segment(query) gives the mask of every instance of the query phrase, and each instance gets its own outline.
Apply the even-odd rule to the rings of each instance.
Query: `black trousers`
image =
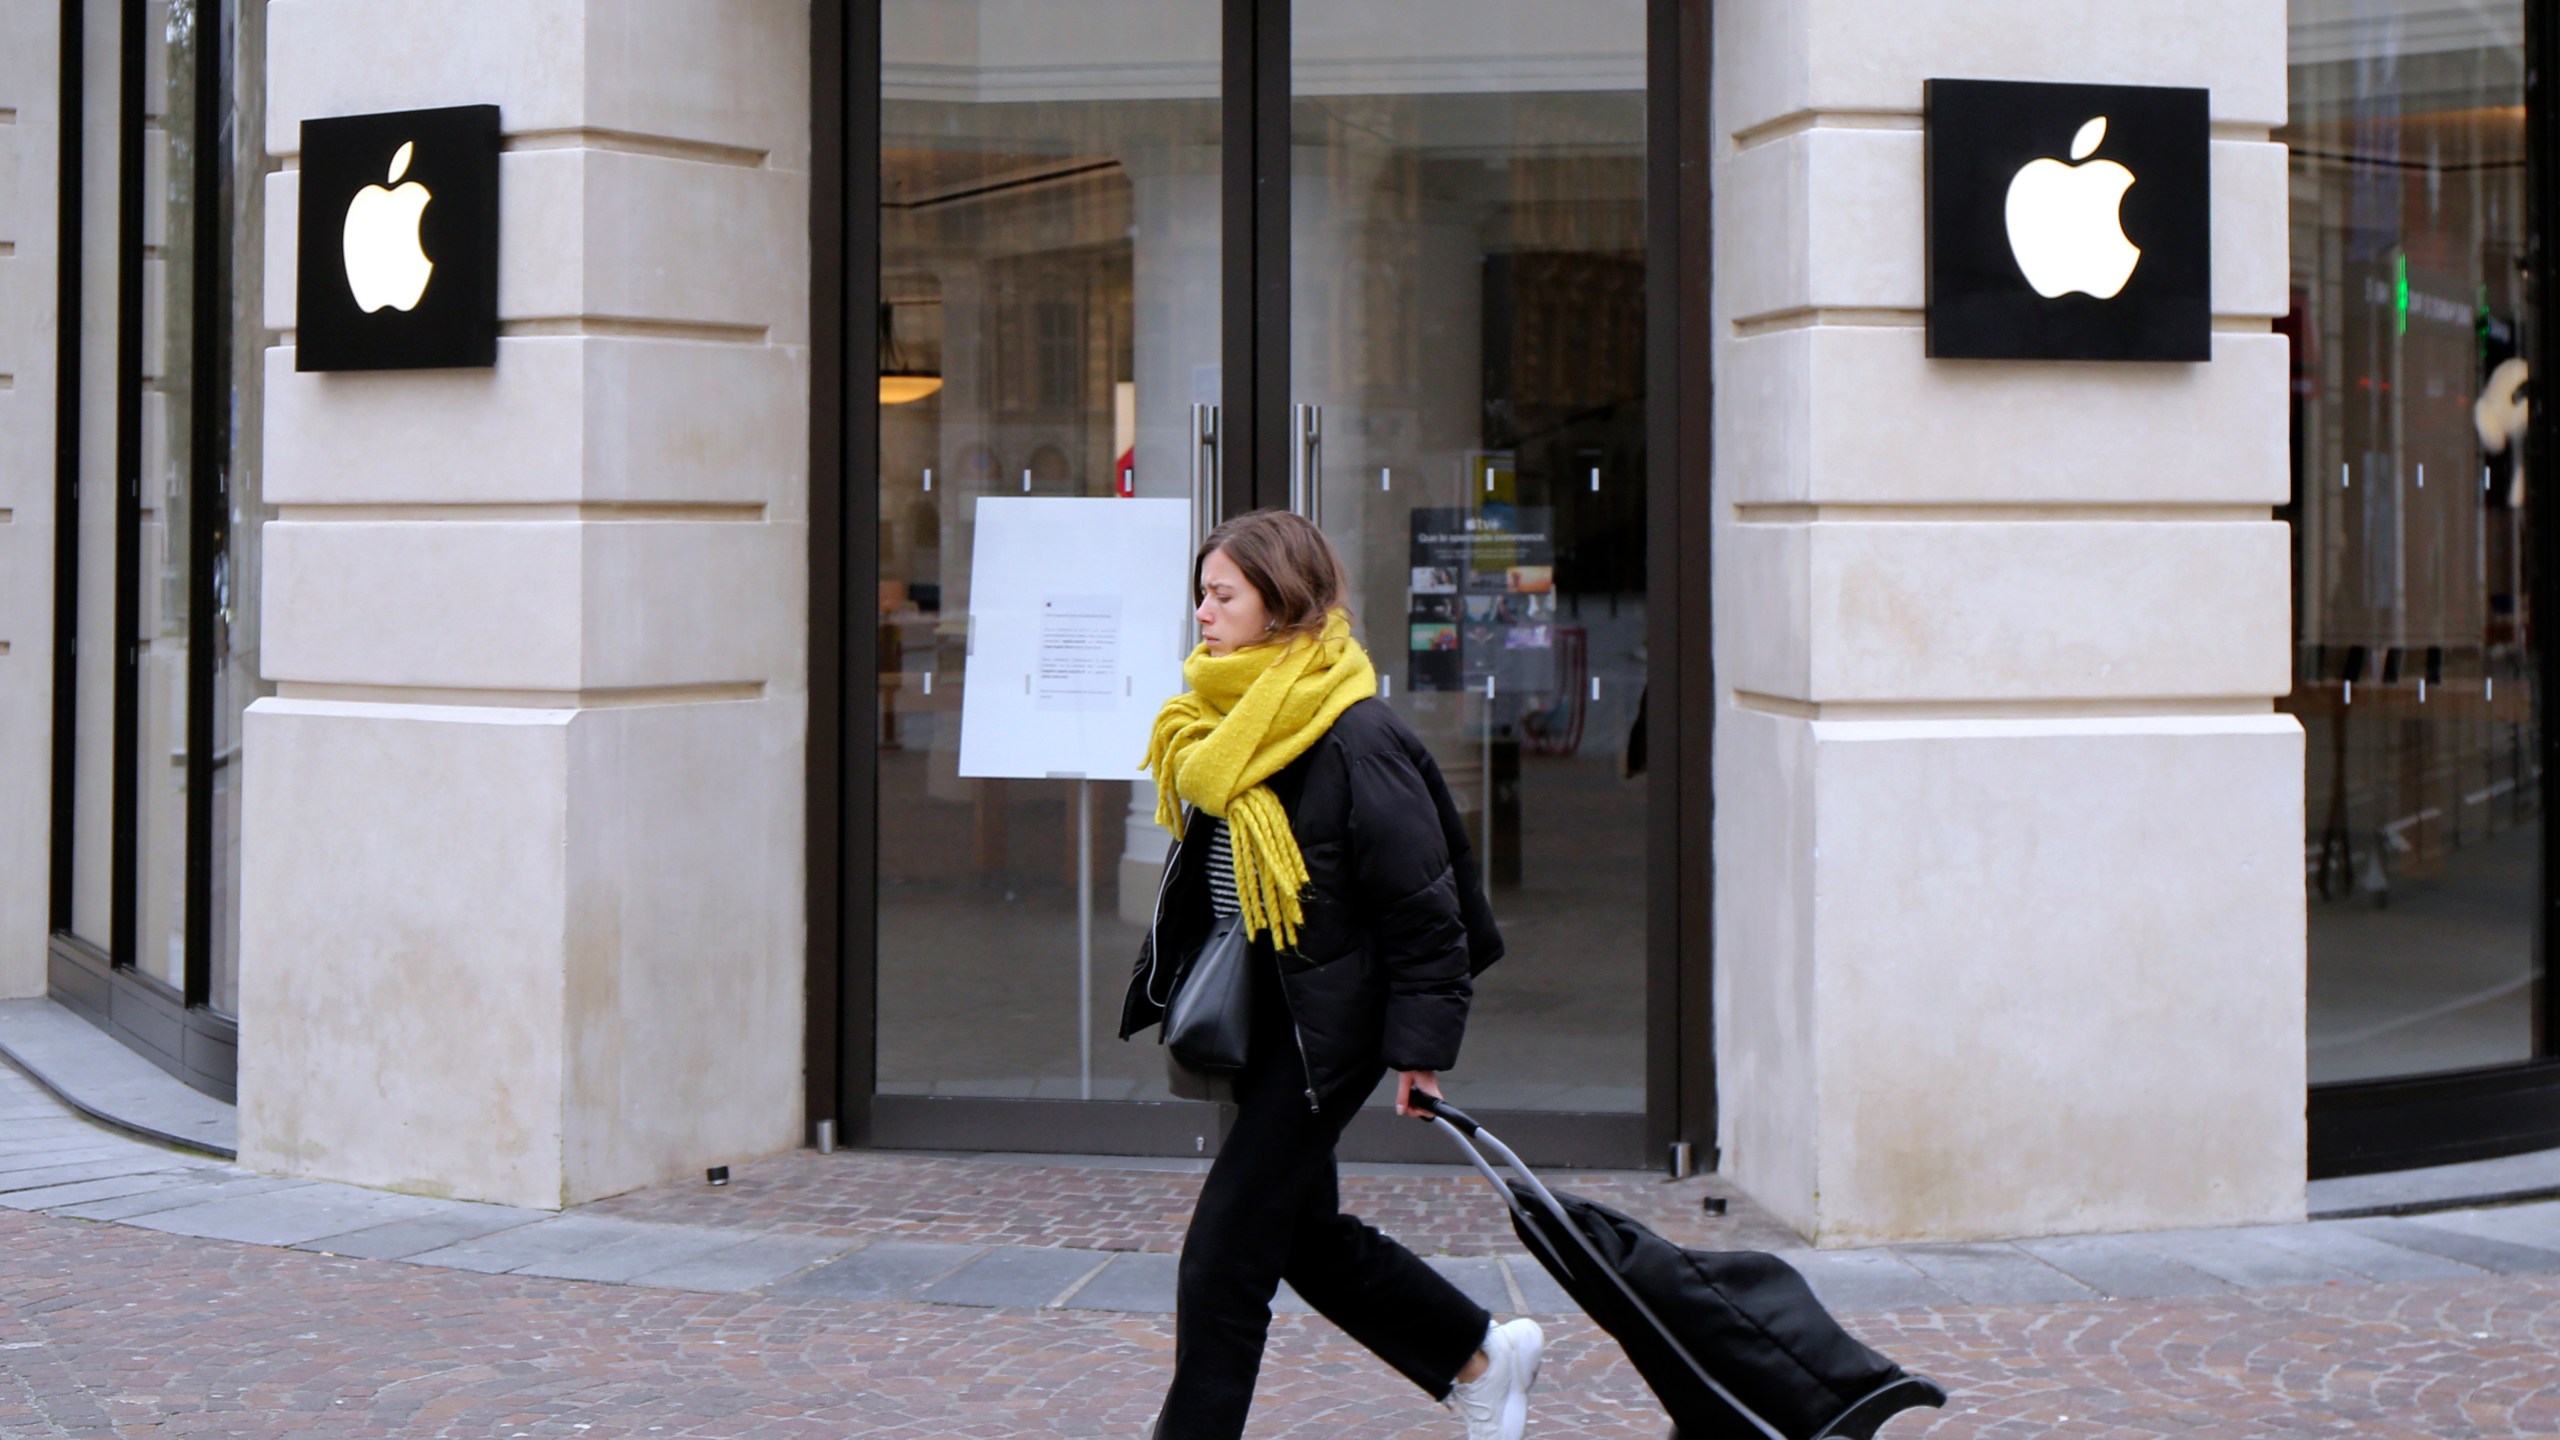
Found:
[[[1491,1316],[1396,1241],[1340,1211],[1334,1145],[1384,1074],[1383,1065],[1310,1110],[1305,1072],[1271,961],[1259,956],[1254,987],[1255,1023],[1246,1066],[1235,1082],[1236,1118],[1204,1183],[1179,1259],[1175,1373],[1156,1432],[1157,1440],[1233,1440],[1242,1435],[1268,1332],[1271,1302],[1283,1278],[1316,1310],[1434,1397],[1445,1398],[1457,1374],[1480,1346]]]

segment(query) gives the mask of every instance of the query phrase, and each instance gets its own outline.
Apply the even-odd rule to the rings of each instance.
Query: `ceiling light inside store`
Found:
[[[879,383],[879,403],[885,406],[901,405],[920,400],[937,392],[944,382],[939,375],[908,372],[882,373]]]
[[[906,365],[897,341],[894,318],[898,304],[937,304],[935,300],[882,303],[879,310],[879,402],[883,407],[909,404],[934,394],[942,388],[943,381],[938,369]]]

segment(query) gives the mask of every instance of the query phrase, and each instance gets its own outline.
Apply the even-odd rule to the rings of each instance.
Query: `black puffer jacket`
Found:
[[[1453,801],[1436,764],[1418,737],[1382,702],[1370,698],[1348,708],[1320,741],[1267,782],[1286,810],[1310,874],[1297,944],[1277,960],[1305,1060],[1311,1096],[1322,1096],[1380,1064],[1390,1070],[1446,1070],[1456,1063],[1472,994],[1471,979],[1504,953]],[[1168,859],[1148,940],[1142,944],[1124,1005],[1119,1034],[1124,1039],[1160,1021],[1172,971],[1194,953],[1213,921],[1206,869],[1209,826],[1193,823]],[[1256,943],[1268,955],[1268,935]]]

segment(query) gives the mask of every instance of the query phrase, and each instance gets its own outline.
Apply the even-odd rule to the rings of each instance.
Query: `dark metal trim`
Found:
[[[876,775],[878,354],[871,342],[879,301],[880,0],[819,0],[813,7],[813,108],[811,462],[811,699],[809,741],[809,950],[808,1115],[813,1139],[817,1120],[832,1119],[844,1143],[871,1144],[876,1014]]]
[[[2310,1155],[2309,1176],[2314,1180],[2463,1162],[2560,1147],[2560,1061],[2546,1061],[2444,1074],[2318,1086],[2311,1090],[2307,1115]]]
[[[137,948],[139,760],[140,528],[139,483],[143,452],[142,388],[145,173],[144,141],[146,0],[123,0],[118,41],[120,58],[118,276],[115,496],[114,705],[112,755],[110,954],[118,965],[133,965]]]
[[[57,120],[57,285],[55,375],[55,556],[52,750],[48,931],[61,932],[72,929],[74,885],[79,549],[80,414],[83,395],[82,303],[85,183],[85,0],[61,0]]]
[[[1081,1102],[881,1094],[874,1100],[874,1143],[882,1148],[982,1152],[1051,1153],[1066,1135],[1079,1153],[1140,1156],[1214,1155],[1229,1113],[1221,1106],[1192,1102]],[[1643,1146],[1643,1117],[1631,1114],[1530,1111],[1476,1112],[1477,1116],[1535,1164],[1581,1168],[1626,1168]],[[1340,1159],[1356,1163],[1448,1163],[1452,1158],[1445,1139],[1428,1126],[1373,1108],[1354,1118],[1336,1151]]]
[[[1713,1015],[1714,893],[1712,753],[1716,696],[1713,660],[1712,569],[1711,120],[1711,7],[1707,0],[1651,0],[1648,16],[1647,514],[1648,624],[1648,814],[1647,1149],[1658,1156],[1676,1139],[1690,1142],[1702,1167],[1716,1164],[1717,1105]]]
[[[2529,374],[2550,376],[2560,350],[2553,342],[2554,309],[2554,226],[2560,223],[2560,106],[2551,90],[2560,64],[2560,19],[2547,4],[2524,6],[2528,62],[2525,67],[2528,185]],[[2538,642],[2552,631],[2547,621],[2560,614],[2560,527],[2540,520],[2534,526],[2534,573],[2531,598],[2536,636],[2537,721],[2543,775],[2560,775],[2560,729],[2553,725],[2554,701],[2560,698],[2552,657]],[[2560,986],[2552,985],[2550,971],[2555,936],[2560,936],[2560,853],[2546,781],[2542,813],[2540,896],[2535,938],[2538,966],[2533,1022],[2533,1055],[2550,1058],[2560,1032]],[[2530,409],[2529,454],[2560,455],[2560,408],[2547,403]],[[2547,517],[2554,481],[2546,466],[2534,466],[2526,479],[2534,491],[2529,514]]]
[[[48,946],[48,994],[181,1082],[226,1103],[236,1103],[237,1023],[207,1008],[187,1006],[183,992],[129,965],[116,965],[98,947],[71,935],[54,935]]]
[[[208,1005],[212,995],[214,803],[216,728],[217,597],[214,576],[225,508],[229,428],[229,212],[223,198],[227,160],[223,127],[229,111],[221,5],[200,6],[194,28],[196,92],[190,341],[188,640],[185,709],[186,781],[181,919],[184,1004],[191,1009]]]
[[[807,944],[805,961],[804,1140],[814,1145],[818,1123],[837,1118],[843,1095],[838,1011],[841,974],[841,831],[842,597],[841,405],[844,334],[843,322],[844,0],[814,0],[811,9],[811,135],[810,266],[808,731],[805,785]]]
[[[1220,454],[1221,508],[1227,515],[1287,503],[1290,360],[1290,0],[1225,0],[1222,36],[1222,300]]]

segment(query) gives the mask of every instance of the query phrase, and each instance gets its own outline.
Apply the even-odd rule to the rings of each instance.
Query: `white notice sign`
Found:
[[[1042,711],[1109,710],[1124,684],[1120,669],[1120,597],[1113,595],[1044,596],[1035,691],[1035,707]]]
[[[976,501],[969,596],[969,644],[962,699],[959,774],[966,777],[1137,779],[1152,720],[1163,702],[1181,689],[1180,663],[1194,639],[1188,588],[1190,509],[1185,500],[986,496]]]

